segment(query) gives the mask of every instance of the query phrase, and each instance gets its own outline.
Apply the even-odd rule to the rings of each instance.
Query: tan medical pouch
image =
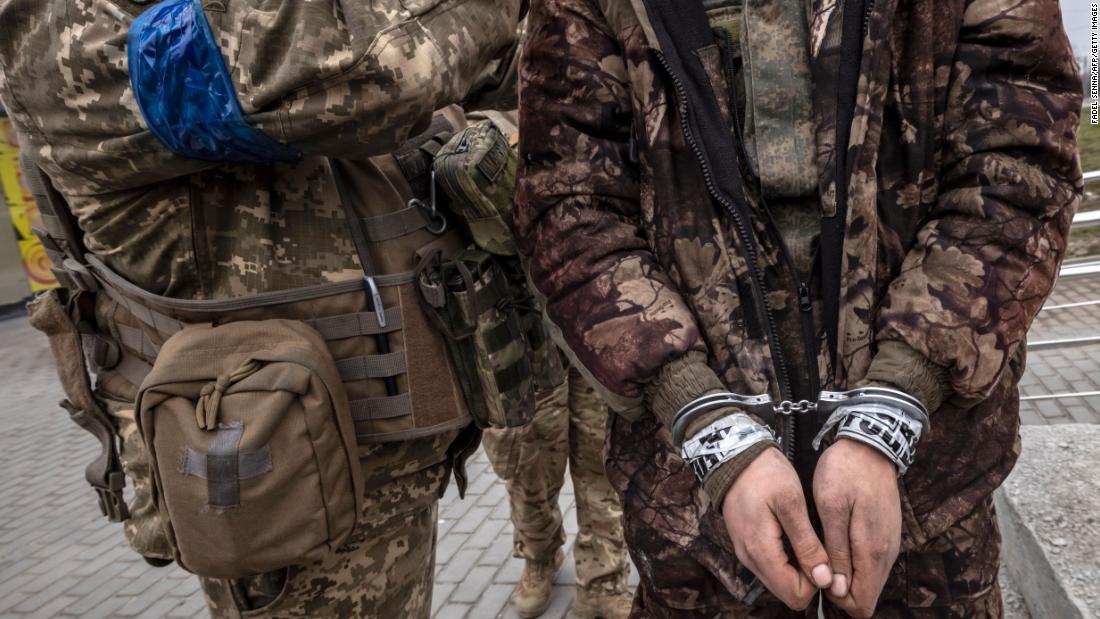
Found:
[[[300,321],[278,319],[185,327],[165,342],[151,371],[142,383],[137,400],[137,425],[150,452],[154,498],[166,520],[165,530],[177,562],[192,573],[215,578],[238,578],[323,558],[337,548],[351,533],[362,505],[362,484],[355,429],[337,367],[318,332]]]

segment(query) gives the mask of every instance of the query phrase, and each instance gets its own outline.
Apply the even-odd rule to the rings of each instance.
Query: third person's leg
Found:
[[[514,528],[513,555],[526,560],[524,571],[513,599],[520,617],[538,617],[549,606],[553,580],[563,560],[562,546],[566,542],[558,500],[565,473],[568,443],[568,386],[564,383],[555,389],[537,394],[537,409],[534,419],[524,427],[486,430],[484,436],[485,449],[496,473],[506,482]]]
[[[575,613],[585,619],[600,617],[607,619],[625,618],[630,612],[632,596],[626,584],[629,572],[622,526],[622,507],[618,497],[606,476],[603,453],[607,430],[608,409],[576,369],[569,368],[569,405],[570,409],[569,446],[570,469],[575,489],[578,533],[574,548],[578,585],[577,597],[574,606]]]

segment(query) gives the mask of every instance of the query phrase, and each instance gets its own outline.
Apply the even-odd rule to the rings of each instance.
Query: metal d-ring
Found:
[[[435,207],[434,202],[430,205],[417,198],[414,198],[408,202],[408,207],[416,207],[421,209],[427,214],[429,221],[424,227],[430,232],[438,236],[443,234],[448,228],[448,223],[446,217]]]

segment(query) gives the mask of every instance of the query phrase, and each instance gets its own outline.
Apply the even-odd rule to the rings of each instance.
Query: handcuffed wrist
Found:
[[[823,392],[818,404],[818,410],[829,407],[833,410],[813,442],[813,449],[819,449],[823,441],[831,442],[839,438],[846,438],[866,444],[880,451],[897,466],[899,475],[904,475],[915,458],[917,442],[930,423],[928,413],[920,401],[902,392],[892,389],[877,387],[866,387],[843,392]]]
[[[748,453],[760,444],[776,444],[774,433],[770,429],[743,413],[737,413],[719,419],[685,440],[681,449],[681,457],[691,468],[696,478],[704,487],[723,466],[736,461],[739,457]],[[743,470],[745,463],[739,467]]]
[[[725,497],[732,486],[749,465],[769,448],[779,448],[779,444],[775,440],[756,442],[742,453],[722,464],[710,474],[703,484],[704,491],[710,499],[712,506],[717,506],[720,511]]]

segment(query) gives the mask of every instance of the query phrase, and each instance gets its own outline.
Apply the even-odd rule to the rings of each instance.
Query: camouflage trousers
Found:
[[[388,617],[427,618],[430,614],[435,555],[438,496],[449,474],[448,449],[457,437],[455,431],[429,438],[404,442],[375,444],[359,448],[366,480],[364,510],[351,537],[330,558],[313,564],[293,567],[252,578],[231,581],[199,578],[213,618]],[[126,475],[135,488],[128,506],[131,516],[124,525],[129,546],[151,560],[167,559],[172,556],[156,508],[151,501],[149,462],[134,422],[132,404],[106,400],[122,440],[122,457]]]
[[[331,558],[308,565],[295,566],[257,577],[233,581],[199,578],[212,616],[217,619],[242,617],[283,618],[317,617],[406,618],[417,619],[430,617],[439,493],[448,476],[447,451],[457,434],[450,432],[429,438],[405,442],[381,443],[359,448],[366,481],[364,510],[353,534]]]
[[[565,544],[565,535],[559,499],[567,464],[574,484],[578,530],[574,549],[578,586],[596,593],[625,591],[629,572],[621,523],[622,510],[618,497],[606,478],[603,455],[608,415],[606,406],[576,370],[570,367],[566,382],[555,389],[538,394],[537,414],[529,425],[517,428],[487,430],[484,435],[484,445],[494,470],[506,482],[514,528],[513,556],[530,560],[549,559]]]
[[[120,457],[128,483],[132,484],[134,491],[127,504],[129,517],[124,523],[124,533],[129,546],[148,560],[159,562],[170,562],[172,555],[156,506],[152,499],[150,462],[144,444],[136,425],[133,404],[107,397],[100,393],[100,398],[115,422],[116,430],[120,438]]]
[[[671,449],[669,433],[652,418],[632,423],[615,415],[610,422],[607,467],[608,477],[623,499],[625,535],[630,552],[641,574],[630,619],[771,618],[819,617],[817,601],[805,612],[792,612],[766,593],[752,607],[737,601],[746,595],[751,573],[738,563],[720,514],[709,506],[690,470]],[[917,546],[904,535],[903,549],[880,597],[875,618],[999,618],[1004,613],[998,581],[1000,538],[991,497],[941,535]],[[822,608],[825,618],[848,616],[825,601]]]

